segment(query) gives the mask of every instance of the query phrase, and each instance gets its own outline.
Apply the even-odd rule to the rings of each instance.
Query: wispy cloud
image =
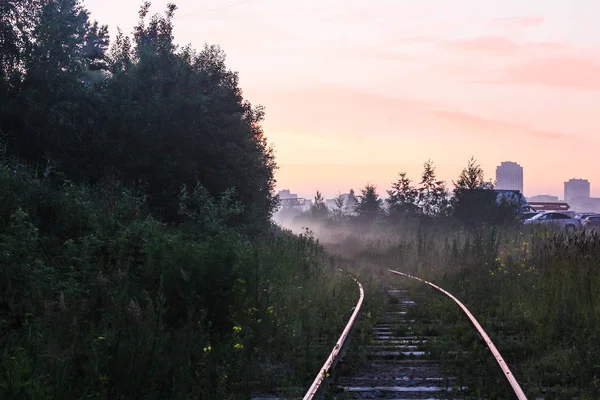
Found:
[[[439,41],[447,48],[457,50],[465,51],[486,52],[512,54],[518,52],[521,48],[521,46],[513,41],[505,37],[495,36],[480,36],[482,37],[468,38],[470,39],[457,40]]]
[[[434,111],[433,113],[436,117],[450,121],[466,128],[466,126],[480,130],[482,135],[508,134],[520,136],[523,136],[524,134],[538,138],[555,140],[568,138],[568,136],[573,137],[573,135],[569,135],[559,132],[537,129],[526,124],[485,118],[472,114],[454,111]]]
[[[521,28],[528,28],[537,27],[546,23],[547,19],[543,17],[539,16],[517,16],[513,17],[506,17],[493,19],[492,23],[503,27],[514,28],[514,27]]]
[[[482,36],[456,40],[439,40],[439,45],[446,50],[451,51],[457,51],[475,53],[483,53],[507,56],[522,56],[529,57],[537,55],[544,55],[555,54],[569,50],[569,46],[564,43],[541,41],[517,41],[507,37],[487,35],[489,36]]]
[[[272,129],[279,130],[292,128],[299,131],[310,133],[326,133],[333,136],[338,132],[344,132],[344,135],[361,137],[376,132],[378,136],[389,134],[399,134],[398,127],[404,120],[417,115],[425,117],[426,110],[434,108],[435,104],[423,101],[386,96],[367,91],[334,85],[307,86],[301,90],[292,91],[288,90],[274,91],[253,91],[252,97],[259,98],[266,108],[267,114],[266,124]]]
[[[490,83],[507,84],[529,84],[550,86],[577,89],[600,91],[600,58],[591,56],[582,56],[576,57],[560,57],[536,59],[515,64],[507,67],[501,77],[491,80]]]
[[[332,85],[311,87],[298,91],[273,91],[254,95],[266,100],[267,118],[266,123],[270,131],[279,131],[285,128],[304,133],[308,136],[326,133],[329,137],[342,138],[355,141],[379,139],[398,139],[418,133],[407,130],[411,125],[420,124],[420,130],[423,135],[445,135],[445,132],[472,137],[473,135],[503,138],[507,135],[524,136],[540,139],[556,140],[568,138],[561,132],[539,129],[525,123],[515,122],[483,117],[475,114],[453,109],[444,104],[408,98],[400,98]]]

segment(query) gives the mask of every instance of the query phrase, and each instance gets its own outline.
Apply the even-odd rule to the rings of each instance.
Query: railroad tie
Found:
[[[345,399],[431,399],[452,398],[455,393],[459,398],[465,388],[457,387],[455,379],[443,375],[440,361],[432,359],[426,348],[427,341],[432,339],[433,333],[427,335],[417,334],[415,321],[407,318],[407,311],[415,304],[408,291],[400,288],[389,288],[385,313],[378,319],[373,327],[372,342],[367,351],[368,362],[366,367],[353,376],[340,377],[338,381],[338,390],[334,398]]]

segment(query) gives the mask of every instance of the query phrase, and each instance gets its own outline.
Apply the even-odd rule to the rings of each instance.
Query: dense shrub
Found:
[[[271,390],[285,382],[303,387],[314,376],[330,348],[313,346],[317,338],[332,346],[358,293],[352,281],[331,267],[318,244],[309,236],[297,237],[280,230],[251,240],[225,221],[241,211],[229,192],[215,200],[200,185],[190,194],[184,191],[180,194],[180,209],[185,218],[181,227],[169,227],[144,212],[144,198],[115,183],[110,190],[67,184],[58,188],[23,171],[18,173],[5,166],[0,169],[0,203],[3,207],[0,222],[0,343],[4,353],[0,363],[0,397],[4,399],[75,398],[226,398],[246,395],[255,390]]]

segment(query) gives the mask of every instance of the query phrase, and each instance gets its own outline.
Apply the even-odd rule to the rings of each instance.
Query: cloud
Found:
[[[277,91],[266,93],[253,93],[253,97],[261,99],[261,103],[266,106],[267,115],[265,126],[267,132],[293,131],[311,135],[326,135],[331,138],[344,139],[364,143],[365,138],[369,140],[427,140],[427,138],[441,138],[450,135],[463,135],[463,137],[494,137],[502,141],[507,135],[524,136],[555,141],[569,137],[560,132],[538,129],[527,124],[483,117],[450,108],[440,103],[415,99],[386,96],[366,91],[331,85],[324,85],[295,91]]]
[[[567,88],[600,91],[600,57],[586,56],[553,57],[552,58],[536,59],[511,65],[505,68],[503,74],[500,78],[492,80],[487,83],[510,84],[533,84]]]
[[[423,16],[429,15],[436,10],[436,6],[432,4],[428,4],[424,2],[394,2],[379,4],[375,3],[356,7],[352,7],[349,3],[343,0],[332,13],[324,13],[326,20],[338,20],[347,23],[356,23],[363,24],[367,22],[380,21],[384,19],[388,20],[390,16],[395,16],[394,19],[411,18],[423,18]]]
[[[496,36],[482,36],[468,39],[442,41],[447,48],[465,51],[487,52],[500,53],[517,53],[521,48],[521,46],[508,38]]]
[[[479,53],[485,53],[509,56],[523,56],[528,57],[532,55],[542,55],[555,54],[569,48],[565,43],[533,41],[518,42],[502,36],[489,36],[482,36],[465,39],[451,40],[440,40],[439,44],[445,48],[452,51],[457,51]]]
[[[292,130],[308,133],[326,133],[330,135],[355,135],[355,139],[361,138],[365,135],[370,136],[374,131],[379,135],[399,135],[399,126],[404,125],[405,120],[419,116],[425,119],[427,110],[435,105],[424,101],[396,98],[358,89],[332,85],[320,85],[316,86],[305,87],[300,90],[287,90],[271,91],[253,90],[252,97],[258,99],[266,108],[266,118],[265,125],[274,130]]]
[[[493,23],[500,26],[512,28],[516,27],[519,28],[531,28],[536,27],[542,25],[548,21],[544,17],[536,16],[516,16],[514,17],[497,18],[491,21]]]
[[[538,138],[555,140],[562,139],[566,139],[567,135],[559,132],[537,129],[526,124],[485,118],[468,113],[453,111],[434,111],[433,113],[436,117],[447,120],[461,126],[472,128],[476,130],[480,130],[482,134],[488,133],[497,133],[519,135],[524,134]],[[573,137],[573,135],[568,136]]]

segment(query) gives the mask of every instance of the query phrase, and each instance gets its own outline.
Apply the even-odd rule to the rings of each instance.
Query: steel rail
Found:
[[[491,340],[476,319],[466,307],[455,296],[438,286],[432,283],[417,277],[401,272],[389,269],[390,272],[420,281],[429,285],[440,291],[452,299],[455,303],[459,305],[460,307],[469,318],[484,340],[491,351],[519,400],[528,400],[525,394],[499,352]]]
[[[364,299],[364,290],[362,284],[350,274],[346,272],[359,286],[360,295],[359,299],[349,320],[341,335],[329,356],[307,392],[303,398],[303,400],[310,400],[314,398],[323,381],[328,375],[336,360],[358,316]],[[344,272],[346,271],[340,270],[340,271]]]

